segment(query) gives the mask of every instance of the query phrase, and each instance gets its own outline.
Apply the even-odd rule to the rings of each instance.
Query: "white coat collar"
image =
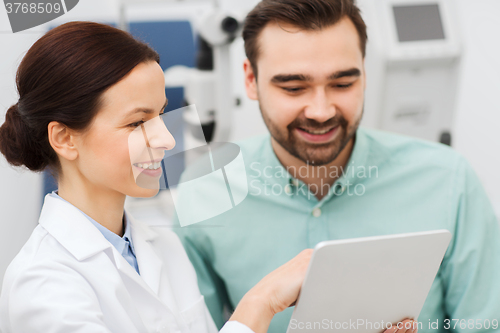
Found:
[[[71,204],[58,198],[46,195],[39,221],[40,225],[79,261],[87,259],[99,253],[109,249],[108,254],[112,257],[116,267],[134,281],[158,295],[162,266],[162,262],[152,248],[151,243],[158,235],[157,233],[127,214],[132,227],[132,235],[141,277],[137,273],[102,234],[83,214],[80,210]]]
[[[45,197],[39,221],[40,225],[50,234],[79,261],[84,260],[112,246],[92,223],[84,216],[80,210],[69,203],[54,197],[48,195]]]
[[[47,195],[44,200],[39,222],[42,226],[49,233],[79,261],[84,260],[113,246],[108,242],[99,230],[84,216],[80,210],[71,204],[62,200]],[[157,233],[131,218],[132,227],[136,229],[137,238],[141,238],[146,241],[150,241],[157,237]]]

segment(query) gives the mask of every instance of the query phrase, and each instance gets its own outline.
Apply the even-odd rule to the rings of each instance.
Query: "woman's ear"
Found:
[[[57,154],[67,160],[75,160],[78,156],[78,151],[75,145],[75,139],[73,133],[64,125],[55,121],[53,121],[48,124],[48,134],[49,142],[52,147]]]
[[[243,65],[245,80],[245,86],[247,95],[250,99],[254,100],[258,100],[257,83],[257,79],[254,72],[251,64],[249,60],[245,58]]]

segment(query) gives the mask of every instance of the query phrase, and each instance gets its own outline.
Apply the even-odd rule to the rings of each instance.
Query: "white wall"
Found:
[[[498,37],[500,30],[500,0],[459,0],[459,11],[463,36],[465,43],[465,51],[462,70],[462,76],[459,86],[458,108],[455,120],[455,128],[454,147],[460,152],[465,155],[478,174],[489,195],[498,216],[500,216],[500,156],[500,132],[499,128],[500,120],[500,45]]]
[[[500,150],[500,131],[496,128],[500,121],[500,62],[498,58],[500,47],[497,34],[500,29],[500,0],[456,0],[460,15],[465,47],[462,78],[460,84],[454,135],[454,147],[468,158],[478,173],[493,203],[498,215],[500,215],[500,173],[496,171],[500,166],[500,158],[496,157]],[[28,237],[36,223],[41,204],[41,176],[25,171],[19,171],[8,166],[4,158],[0,156],[0,283],[6,267]],[[44,28],[33,28],[26,32],[12,34],[10,28],[4,6],[0,6],[0,96],[0,122],[2,122],[7,108],[17,100],[14,84],[15,71],[23,55],[29,47],[40,35]],[[256,103],[245,100],[241,63],[235,62],[234,69],[235,93],[244,99],[243,107],[234,112],[236,139],[264,130]],[[109,22],[115,20],[118,13],[115,0],[82,0],[75,8],[59,20],[89,19]],[[235,46],[235,55],[241,60],[243,56],[241,40]],[[222,4],[235,9],[237,0],[222,0]],[[243,7],[248,8],[250,1],[239,0]]]
[[[21,246],[28,238],[36,223],[41,205],[41,176],[28,171],[15,169],[9,166],[1,153],[0,156],[0,283],[2,280],[4,271],[9,263],[19,250]],[[11,105],[16,103],[18,98],[15,89],[15,75],[16,69],[21,60],[23,55],[31,45],[42,33],[38,31],[34,31],[13,35],[3,6],[0,6],[0,45],[1,50],[0,55],[0,122],[3,123],[6,111]]]

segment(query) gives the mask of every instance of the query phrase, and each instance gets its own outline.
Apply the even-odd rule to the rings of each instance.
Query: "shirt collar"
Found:
[[[128,221],[130,221],[126,212],[124,212],[124,220],[125,230],[124,234],[122,238],[128,241],[130,245],[131,250],[135,257],[135,250],[132,238],[132,236],[130,224],[132,224]]]
[[[135,256],[135,249],[133,244],[130,224],[126,213],[124,213],[123,221],[125,228],[124,235],[121,237],[103,226],[85,213],[80,211],[102,234],[117,250],[122,255],[127,249],[129,243],[131,250]],[[56,191],[54,191],[48,195],[52,197],[57,198],[67,203],[67,201],[58,195]]]

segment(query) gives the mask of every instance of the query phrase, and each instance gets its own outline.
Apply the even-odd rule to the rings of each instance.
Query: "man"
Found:
[[[451,149],[442,145],[358,127],[362,116],[366,78],[364,66],[366,27],[353,0],[263,0],[247,17],[243,33],[247,58],[244,64],[246,90],[249,97],[258,101],[270,135],[251,139],[239,144],[246,164],[249,194],[241,204],[223,214],[190,227],[178,228],[178,232],[197,271],[200,288],[218,327],[222,326],[224,319],[223,308],[236,305],[244,294],[264,276],[306,248],[312,248],[320,241],[441,229],[447,229],[454,235],[420,316],[420,332],[473,331],[484,330],[486,321],[500,320],[500,235],[499,226],[487,197],[478,179],[465,159]],[[268,332],[285,332],[292,312],[291,308],[274,318]],[[457,325],[453,318],[468,325]]]

